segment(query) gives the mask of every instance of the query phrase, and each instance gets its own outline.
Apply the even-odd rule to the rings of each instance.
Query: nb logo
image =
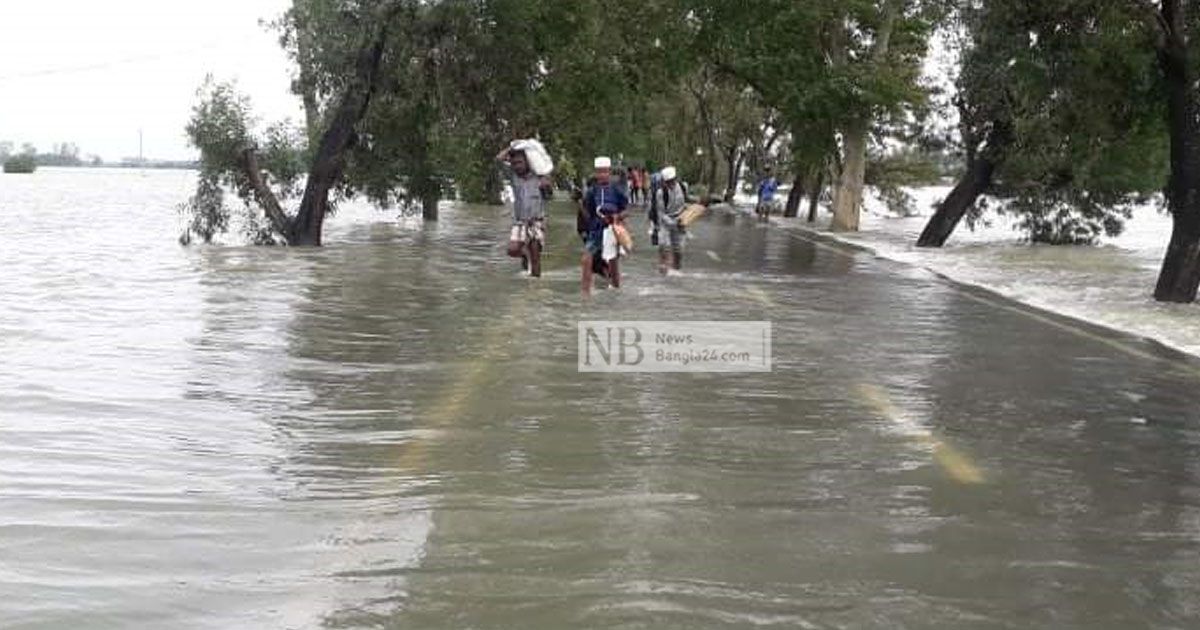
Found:
[[[583,366],[592,367],[601,362],[604,366],[635,366],[641,364],[646,355],[642,345],[643,335],[640,329],[626,326],[597,328],[587,325],[584,330],[584,354],[581,358]]]

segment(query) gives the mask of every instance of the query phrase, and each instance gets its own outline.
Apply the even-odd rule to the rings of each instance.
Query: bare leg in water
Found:
[[[593,282],[593,257],[589,252],[582,255],[581,264],[581,269],[582,273],[581,280],[582,292],[584,296],[590,296]]]
[[[527,256],[528,268],[532,277],[537,278],[541,276],[541,244],[538,240],[534,239],[528,244]]]

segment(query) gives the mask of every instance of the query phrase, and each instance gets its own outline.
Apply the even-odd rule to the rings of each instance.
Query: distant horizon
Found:
[[[56,146],[64,144],[72,145],[79,150],[75,157],[79,160],[80,164],[39,164],[40,167],[51,168],[57,167],[72,168],[95,166],[96,159],[100,161],[99,165],[108,166],[126,166],[140,163],[149,164],[181,164],[186,163],[199,164],[199,155],[183,158],[165,158],[153,156],[143,156],[129,155],[116,158],[107,158],[96,153],[87,151],[84,147],[69,141],[54,143],[49,149],[33,145],[35,157],[52,157],[61,155],[54,150]],[[17,143],[4,138],[0,138],[0,143],[12,142],[13,147],[7,157],[13,157],[25,154],[23,143]],[[0,157],[4,157],[4,153],[0,150]]]
[[[79,148],[78,157],[84,164],[92,162],[94,158],[98,158],[105,164],[113,164],[138,161],[151,162],[199,162],[199,155],[194,151],[192,156],[179,158],[173,157],[167,157],[128,155],[117,157],[106,157],[95,152],[89,151],[84,147],[69,140],[55,142],[49,147],[34,145],[36,155],[55,155],[53,146],[65,143],[74,145]],[[0,138],[0,143],[7,142],[12,142],[13,148],[10,155],[15,156],[23,153],[22,143],[9,140],[5,138]]]

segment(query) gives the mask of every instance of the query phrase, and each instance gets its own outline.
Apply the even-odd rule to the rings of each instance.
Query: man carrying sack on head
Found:
[[[513,221],[508,246],[508,256],[522,259],[522,268],[528,270],[533,277],[541,277],[541,255],[545,245],[545,204],[553,195],[553,186],[549,176],[553,171],[553,164],[541,143],[535,140],[517,140],[499,154],[496,158],[508,166],[513,196]]]

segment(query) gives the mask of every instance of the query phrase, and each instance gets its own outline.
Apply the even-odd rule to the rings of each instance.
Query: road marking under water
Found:
[[[883,387],[870,384],[859,384],[855,390],[861,400],[877,414],[895,423],[904,435],[921,445],[930,447],[934,461],[950,479],[965,485],[974,485],[984,483],[985,479],[983,472],[969,457],[942,439],[937,437],[931,430],[908,417],[892,400]]]
[[[424,433],[403,445],[398,464],[403,469],[426,469],[428,453],[431,443],[443,438],[445,429],[464,416],[476,401],[485,377],[501,356],[501,348],[511,331],[511,321],[522,321],[528,301],[527,296],[519,296],[511,304],[504,317],[491,319],[482,336],[483,342],[482,350],[460,365],[459,371],[437,401],[430,408],[429,412],[417,418],[424,421],[421,427]]]
[[[776,307],[776,302],[766,291],[759,287],[753,285],[744,287],[744,292],[749,298],[758,302],[764,306],[771,308]]]

